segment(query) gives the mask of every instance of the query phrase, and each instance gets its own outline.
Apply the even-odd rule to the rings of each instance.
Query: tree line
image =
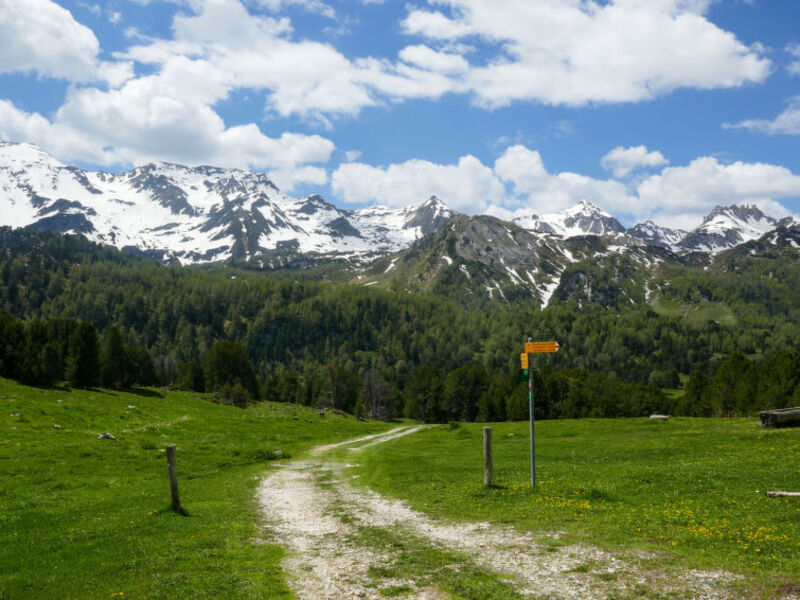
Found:
[[[192,268],[161,265],[90,243],[83,238],[0,228],[0,304],[32,333],[28,365],[60,364],[48,375],[35,375],[40,382],[59,374],[68,380],[65,334],[34,334],[33,329],[64,319],[91,325],[103,345],[115,329],[124,346],[148,352],[158,384],[212,392],[238,404],[263,399],[333,407],[370,416],[407,415],[431,421],[518,418],[527,410],[527,395],[514,378],[519,373],[518,354],[527,335],[560,341],[564,349],[557,355],[536,358],[537,406],[543,418],[640,415],[664,407],[665,399],[658,388],[680,387],[681,379],[700,371],[710,380],[733,352],[764,357],[800,345],[800,319],[792,318],[800,304],[800,289],[767,275],[774,271],[792,281],[793,266],[784,261],[735,263],[748,274],[745,297],[736,300],[734,272],[673,267],[665,272],[665,295],[689,302],[725,301],[738,318],[736,327],[657,313],[646,304],[612,307],[558,303],[543,311],[518,305],[509,310],[475,311],[442,298],[325,282],[270,277],[221,265]],[[224,379],[211,365],[219,355],[231,361],[244,365],[235,379]],[[770,300],[763,305],[756,303],[759,292]],[[420,395],[426,380],[428,389],[442,392]],[[690,413],[689,407],[678,406],[681,415]]]
[[[113,388],[131,387],[135,385],[154,385],[158,382],[151,356],[146,349],[130,344],[124,343],[118,329],[111,327],[101,341],[95,327],[90,323],[69,318],[59,318],[47,320],[32,319],[24,322],[0,308],[0,376],[16,379],[27,384],[49,386],[64,382],[74,387],[85,388],[100,384]]]
[[[107,388],[118,389],[165,384],[169,378],[162,363],[157,367],[148,350],[125,342],[118,328],[112,326],[101,337],[91,323],[68,318],[22,321],[0,308],[0,377],[13,378],[29,385],[50,386],[65,383],[73,387],[86,388],[101,385]],[[213,393],[219,400],[244,407],[260,398],[261,390],[253,368],[242,345],[218,340],[207,354],[203,363],[196,359],[179,368],[180,377],[172,382],[175,387]]]
[[[674,411],[691,416],[720,416],[751,415],[763,410],[800,406],[800,353],[793,349],[783,349],[761,360],[754,360],[739,352],[734,353],[719,364],[715,372],[696,370],[686,383],[684,396],[675,403]]]

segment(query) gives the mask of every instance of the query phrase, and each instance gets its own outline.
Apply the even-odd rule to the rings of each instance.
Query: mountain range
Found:
[[[191,167],[167,163],[148,164],[120,174],[83,170],[63,164],[33,145],[0,143],[0,225],[81,234],[91,240],[162,260],[191,263],[253,257],[264,251],[282,249],[363,260],[402,249],[434,230],[454,214],[435,196],[417,205],[399,209],[375,206],[357,210],[340,210],[316,194],[298,199],[283,194],[266,175],[207,166]]]
[[[448,289],[456,296],[513,301],[514,297],[534,298],[545,307],[554,295],[575,294],[580,287],[591,302],[592,291],[585,274],[576,273],[573,266],[589,259],[598,266],[614,264],[619,278],[663,262],[711,262],[720,252],[798,225],[790,218],[779,220],[766,215],[756,206],[717,206],[693,231],[672,230],[649,221],[627,228],[616,218],[585,200],[561,213],[519,217],[510,222],[485,215],[469,216],[455,213],[436,197],[402,209],[375,206],[354,210],[340,209],[316,194],[295,199],[281,192],[267,175],[208,166],[190,167],[167,163],[150,163],[120,174],[84,170],[63,164],[33,145],[0,142],[0,225],[81,234],[91,240],[165,262],[194,263],[242,259],[268,269],[275,253],[343,261],[352,280],[367,285],[444,293]]]

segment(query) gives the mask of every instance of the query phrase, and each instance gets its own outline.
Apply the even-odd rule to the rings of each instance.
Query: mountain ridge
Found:
[[[316,195],[296,199],[282,193],[267,175],[209,166],[189,167],[172,163],[150,163],[119,174],[67,167],[33,145],[0,143],[0,190],[4,207],[1,224],[67,233],[80,233],[94,241],[186,263],[252,257],[265,250],[288,248],[307,253],[330,254],[358,260],[395,251],[437,228],[454,213],[434,196],[417,205],[395,210],[385,206],[343,211]]]
[[[434,195],[421,203],[400,209],[378,206],[343,210],[316,194],[295,199],[283,193],[266,174],[204,165],[192,167],[166,162],[145,163],[121,174],[85,170],[65,165],[32,144],[0,143],[0,201],[4,206],[0,224],[66,233],[79,233],[92,240],[165,262],[195,263],[240,258],[251,260],[265,253],[290,252],[332,260],[346,259],[359,265],[407,249],[416,241],[437,231],[457,214]],[[653,246],[678,254],[712,255],[755,239],[794,220],[769,217],[754,205],[716,206],[696,229],[689,231],[670,229],[649,221],[626,228],[616,217],[585,200],[560,213],[517,217],[505,224],[519,228],[540,239],[533,245],[554,244],[565,258],[570,250],[567,240],[587,236],[601,237],[602,253]]]

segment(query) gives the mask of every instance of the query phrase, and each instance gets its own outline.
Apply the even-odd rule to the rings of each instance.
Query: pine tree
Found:
[[[70,338],[70,345],[67,360],[67,378],[70,385],[74,387],[87,388],[99,382],[99,356],[97,334],[93,325],[81,321]]]
[[[693,372],[686,384],[683,397],[679,401],[679,408],[676,412],[682,415],[701,417],[709,417],[713,415],[713,409],[709,393],[709,387],[707,379],[703,371],[699,369]]]
[[[414,371],[406,389],[406,398],[405,413],[407,417],[422,420],[426,422],[441,422],[443,417],[442,404],[444,389],[443,382],[437,370],[429,366],[423,366]]]
[[[202,362],[195,356],[189,363],[185,373],[182,386],[190,390],[202,393],[206,391],[206,384],[204,367]]]
[[[118,388],[127,387],[125,350],[122,337],[119,330],[115,327],[111,327],[104,336],[103,349],[101,356],[101,381],[103,386],[113,388]]]
[[[19,378],[21,374],[24,354],[24,347],[25,337],[23,324],[6,310],[0,309],[0,376],[11,378]]]
[[[217,341],[208,352],[205,363],[205,367],[207,387],[212,391],[219,393],[238,383],[248,392],[251,398],[259,399],[259,385],[254,370],[243,345],[227,341]]]
[[[157,377],[154,364],[150,353],[144,348],[138,346],[126,344],[124,347],[124,357],[125,373],[124,386],[129,387],[136,385],[148,386],[157,384]]]

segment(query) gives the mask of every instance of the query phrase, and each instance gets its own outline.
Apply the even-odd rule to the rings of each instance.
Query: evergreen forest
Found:
[[[541,312],[534,302],[475,307],[452,301],[453,289],[445,295],[409,293],[330,281],[330,264],[318,273],[293,271],[267,274],[230,264],[187,267],[164,265],[88,242],[83,237],[1,228],[0,237],[0,375],[30,384],[117,387],[160,385],[212,393],[220,401],[243,406],[256,401],[281,401],[339,410],[374,418],[407,416],[431,422],[527,419],[527,382],[519,368],[519,354],[527,337],[558,340],[563,348],[558,354],[537,356],[534,365],[536,418],[615,417],[641,416],[654,412],[696,416],[749,415],[763,409],[800,405],[796,390],[800,377],[800,270],[791,256],[729,253],[716,269],[677,263],[660,266],[650,284],[661,291],[648,301],[608,306],[560,299]],[[572,268],[595,269],[589,263]],[[684,393],[664,393],[682,387]]]

